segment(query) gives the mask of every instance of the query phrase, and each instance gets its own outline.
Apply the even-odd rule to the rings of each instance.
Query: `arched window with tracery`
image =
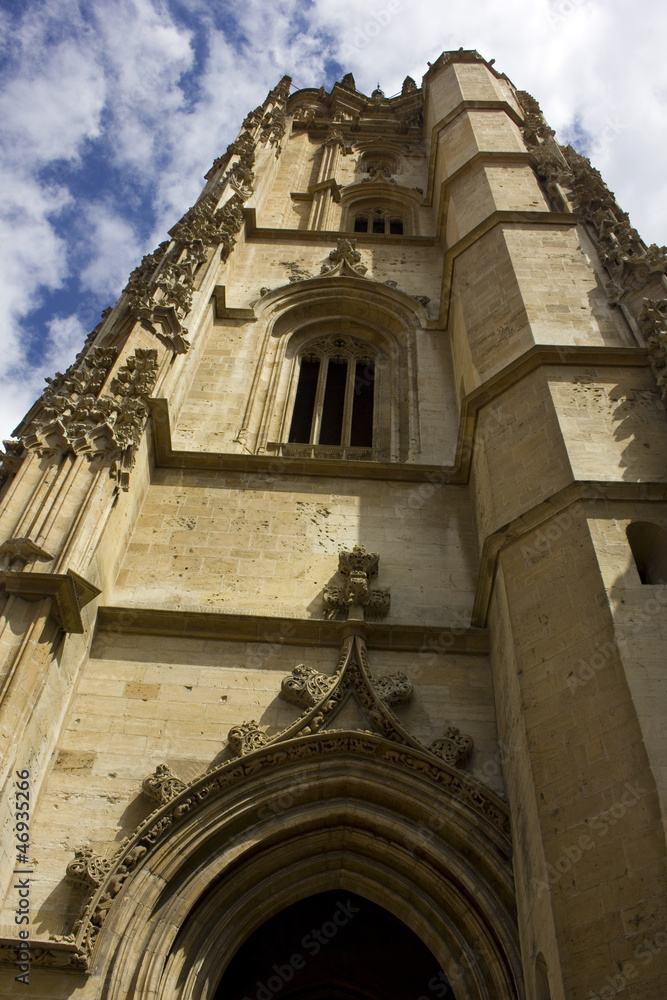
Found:
[[[375,383],[376,361],[367,344],[348,335],[326,337],[309,344],[299,357],[299,368],[288,440],[289,444],[365,450],[371,458],[374,440]]]

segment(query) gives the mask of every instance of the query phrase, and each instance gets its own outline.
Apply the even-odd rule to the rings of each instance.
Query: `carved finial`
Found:
[[[323,596],[325,612],[331,618],[340,611],[357,607],[375,616],[383,616],[388,613],[390,606],[390,595],[386,589],[370,589],[370,579],[378,573],[379,555],[376,553],[369,553],[361,546],[355,545],[351,551],[345,550],[340,552],[338,569],[345,579],[344,587],[330,586],[325,587]]]
[[[228,733],[228,744],[232,752],[236,756],[243,756],[269,743],[270,739],[264,731],[258,725],[254,719],[231,728]]]
[[[166,764],[159,764],[153,773],[145,778],[142,783],[142,790],[159,805],[165,805],[187,787],[181,779],[177,778]]]
[[[327,675],[303,664],[300,664],[293,668],[291,674],[283,678],[281,685],[281,695],[288,701],[300,708],[308,708],[312,707],[325,697],[337,682],[337,677]]]
[[[352,73],[350,72],[344,75],[341,81],[341,86],[347,89],[352,91],[356,91],[356,86],[355,79]]]
[[[66,867],[67,876],[73,881],[89,889],[99,887],[110,871],[112,860],[97,855],[89,845],[85,845],[76,849],[74,858]]]
[[[379,677],[374,686],[379,697],[388,705],[400,705],[405,704],[411,699],[413,692],[413,687],[412,683],[404,672],[398,672]]]
[[[361,262],[361,254],[356,248],[358,243],[353,239],[339,238],[335,249],[330,252],[328,261],[322,264],[321,274],[332,274],[339,269],[342,275],[346,270],[357,276],[363,277],[368,269]]]
[[[456,766],[462,764],[472,751],[474,744],[472,737],[462,733],[457,727],[449,726],[441,738],[434,741],[429,745],[429,750],[447,763]]]
[[[417,91],[416,81],[410,76],[406,76],[402,86],[402,96]]]
[[[376,100],[380,100],[384,99],[385,95],[380,86],[380,83],[378,82],[376,87],[371,94],[372,98]]]

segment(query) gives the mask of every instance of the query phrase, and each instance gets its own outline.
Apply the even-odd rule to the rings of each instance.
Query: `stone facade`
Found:
[[[1,995],[124,1000],[227,997],[226,970],[245,942],[285,908],[334,890],[366,898],[419,938],[443,971],[421,993],[460,1000],[583,1000],[611,996],[655,1000],[667,989],[667,760],[664,640],[667,635],[667,259],[664,247],[646,247],[589,161],[557,143],[537,104],[475,51],[442,53],[418,87],[407,77],[400,96],[362,95],[349,74],[332,89],[291,90],[286,77],[244,121],[238,137],[211,167],[199,200],[137,269],[67,372],[56,376],[4,446],[0,522],[0,732],[3,766]],[[300,988],[294,965],[269,992],[286,998]]]

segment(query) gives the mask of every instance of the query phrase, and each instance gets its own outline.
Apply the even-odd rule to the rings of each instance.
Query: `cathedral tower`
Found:
[[[646,247],[589,161],[555,140],[536,103],[475,51],[443,52],[418,86],[409,76],[396,97],[360,94],[350,73],[332,88],[291,91],[287,77],[246,117],[238,137],[212,165],[200,198],[138,268],[66,373],[56,375],[4,448],[0,521],[0,737],[3,745],[1,995],[64,1000],[291,1000],[330,996],[342,1000],[582,1000],[613,996],[655,1000],[667,990],[666,799],[667,469],[666,248]]]

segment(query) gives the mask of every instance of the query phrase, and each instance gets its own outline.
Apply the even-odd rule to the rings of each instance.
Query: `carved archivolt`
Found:
[[[396,743],[374,733],[343,733],[326,731],[297,737],[278,745],[263,745],[239,758],[224,763],[199,777],[146,819],[129,839],[123,842],[113,859],[101,859],[88,848],[81,849],[68,867],[68,874],[95,890],[74,930],[74,941],[80,955],[90,956],[101,928],[117,895],[135,870],[164,839],[172,835],[176,826],[184,820],[192,821],[198,811],[209,807],[216,798],[233,792],[235,787],[249,778],[260,774],[268,780],[273,771],[299,762],[343,756],[381,763],[432,785],[434,794],[444,792],[463,810],[471,809],[509,849],[508,815],[505,806],[496,796],[463,772],[453,768],[424,750]]]

